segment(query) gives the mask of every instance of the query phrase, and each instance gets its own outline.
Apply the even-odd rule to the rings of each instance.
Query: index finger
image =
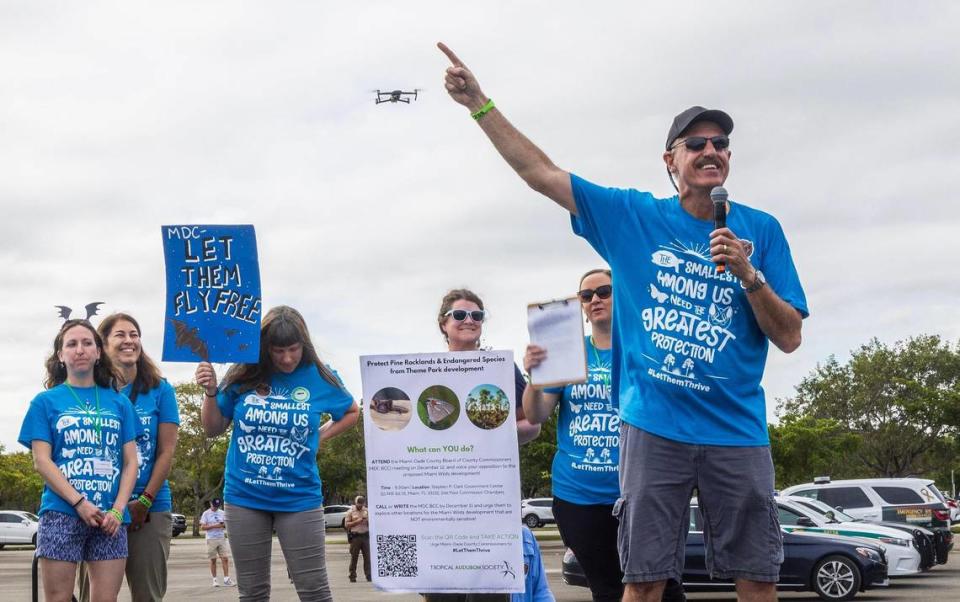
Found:
[[[454,52],[442,42],[438,42],[437,45],[440,50],[444,53],[454,66],[459,67],[466,67],[464,63],[460,60]]]

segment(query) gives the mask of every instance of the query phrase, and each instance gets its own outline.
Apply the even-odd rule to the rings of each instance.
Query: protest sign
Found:
[[[360,357],[363,392],[367,415],[364,424],[373,578],[375,586],[388,591],[513,593],[524,590],[524,572],[519,504],[520,496],[518,443],[516,431],[514,365],[511,351],[477,351],[427,354],[364,356]]]
[[[261,295],[255,231],[253,225],[172,225],[162,227],[167,284],[163,361],[197,362],[197,361],[254,363],[258,361],[261,311]]]

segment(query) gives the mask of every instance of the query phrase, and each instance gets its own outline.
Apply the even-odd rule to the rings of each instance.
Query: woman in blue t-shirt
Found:
[[[216,437],[234,423],[226,461],[224,496],[227,528],[235,561],[240,598],[246,600],[270,600],[270,562],[272,531],[276,532],[300,600],[332,600],[324,560],[325,536],[321,482],[316,459],[322,442],[355,425],[360,410],[335,373],[319,360],[302,315],[291,307],[279,306],[267,313],[262,320],[259,363],[234,365],[229,369],[219,390],[213,366],[205,361],[197,367],[196,380],[206,391],[201,417],[207,437]],[[321,425],[322,414],[329,414],[332,418]]]
[[[573,551],[588,581],[594,602],[619,601],[624,593],[617,541],[619,522],[612,512],[619,495],[619,447],[620,417],[616,399],[611,393],[613,291],[611,270],[594,268],[581,277],[578,295],[592,332],[584,341],[588,367],[587,382],[542,390],[528,384],[523,395],[523,405],[531,422],[540,423],[550,418],[558,404],[557,449],[552,466],[553,512],[564,544]],[[528,371],[546,359],[548,349],[528,344],[523,363]],[[664,593],[663,600],[684,600],[684,595],[679,582],[670,579]]]
[[[110,358],[104,354],[102,341],[93,326],[86,320],[67,320],[54,339],[54,352],[46,361],[46,390],[32,399],[17,441],[32,450],[35,466],[46,483],[41,499],[36,555],[40,560],[45,598],[50,601],[71,600],[78,562],[88,562],[92,595],[99,600],[116,600],[123,577],[128,539],[123,524],[130,521],[125,509],[137,477],[136,418],[129,400],[113,388],[114,372]]]

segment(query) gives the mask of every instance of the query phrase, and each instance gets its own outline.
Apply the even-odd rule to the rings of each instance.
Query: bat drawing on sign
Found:
[[[225,335],[229,338],[234,336],[240,332],[238,329],[230,328],[226,328],[228,329],[224,329],[224,331]]]
[[[175,335],[175,344],[177,348],[187,347],[204,361],[208,361],[208,351],[205,343],[198,335],[199,329],[195,327],[191,328],[184,322],[172,319],[170,321],[174,327]]]
[[[103,302],[94,302],[85,305],[86,316],[85,319],[89,320],[92,316],[97,315],[99,306],[105,303]],[[69,320],[73,311],[71,307],[60,305],[55,306],[59,311],[59,317],[63,318],[65,321]]]

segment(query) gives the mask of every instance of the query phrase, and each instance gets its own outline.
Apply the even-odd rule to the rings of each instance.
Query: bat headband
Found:
[[[89,320],[92,316],[97,315],[99,306],[104,304],[104,302],[95,302],[86,304],[84,308],[86,312],[86,320]],[[73,311],[71,307],[60,305],[53,306],[59,310],[59,317],[63,318],[65,322],[69,320]]]

